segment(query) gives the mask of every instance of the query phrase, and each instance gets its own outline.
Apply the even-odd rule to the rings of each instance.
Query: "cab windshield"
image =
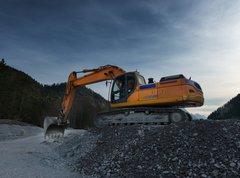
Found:
[[[146,85],[146,82],[143,76],[139,75],[137,75],[138,81],[139,84],[142,85]]]

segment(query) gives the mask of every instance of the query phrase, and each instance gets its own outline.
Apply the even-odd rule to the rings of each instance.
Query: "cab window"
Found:
[[[137,75],[139,84],[142,85],[146,85],[146,84],[145,80],[143,76]]]
[[[120,76],[122,77],[117,78],[114,83],[112,93],[112,100],[114,101],[119,100],[125,97],[125,76]]]

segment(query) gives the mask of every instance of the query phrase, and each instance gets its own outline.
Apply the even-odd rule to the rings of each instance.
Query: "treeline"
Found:
[[[43,120],[45,116],[57,116],[61,106],[62,99],[64,95],[66,85],[65,83],[59,84],[47,85],[43,85],[39,83],[28,75],[21,71],[15,69],[7,65],[3,59],[0,63],[0,119],[8,119],[21,121],[40,126],[42,126]],[[103,98],[99,95],[95,93],[91,90],[85,87],[79,87],[78,90],[76,100],[74,101],[73,108],[71,112],[71,126],[76,128],[91,127],[93,123],[93,119],[96,112],[100,111],[104,111],[109,109],[109,103]]]
[[[226,104],[219,108],[215,111],[211,113],[208,117],[208,119],[215,120],[232,119],[240,119],[240,94],[237,95],[237,96],[233,98],[228,102]]]

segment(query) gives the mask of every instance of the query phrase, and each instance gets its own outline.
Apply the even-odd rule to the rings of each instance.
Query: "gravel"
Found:
[[[74,157],[74,159],[71,158],[75,170],[82,174],[98,177],[209,177],[238,177],[240,173],[240,121],[235,120],[217,121],[202,120],[162,126],[141,126],[143,125],[109,127],[99,130],[93,129],[88,131],[89,136],[85,135],[91,139],[83,138],[74,138],[74,143],[78,142],[78,146],[70,146],[72,151],[68,157]]]
[[[10,124],[0,124],[0,141],[9,140],[10,140],[16,139],[23,138],[36,135],[43,132],[41,128],[33,126],[28,125]]]
[[[30,126],[20,126],[1,124],[0,131],[1,159],[1,175],[5,177],[38,177],[140,177],[162,177],[166,178],[179,177],[204,177],[208,178],[219,177],[239,177],[240,173],[240,120],[224,120],[220,121],[204,120],[196,120],[196,121],[174,124],[163,126],[158,125],[152,126],[145,125],[122,126],[108,127],[101,129],[77,130],[67,130],[64,138],[57,141],[44,141],[43,136],[42,129],[37,129]],[[21,164],[17,163],[21,160]],[[35,136],[33,129],[35,129]],[[8,138],[8,140],[3,139]]]

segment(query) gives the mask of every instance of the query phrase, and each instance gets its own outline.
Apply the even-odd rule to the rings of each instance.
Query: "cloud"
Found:
[[[209,109],[221,104],[237,94],[240,87],[239,53],[240,49],[239,43],[240,39],[240,2],[223,0],[205,1],[190,0],[174,1],[135,0],[131,1],[91,0],[81,1],[71,0],[67,1],[63,0],[49,0],[34,1],[28,0],[22,1],[16,0],[2,2],[0,8],[0,55],[5,58],[7,63],[28,73],[42,83],[51,83],[65,81],[69,73],[74,70],[80,70],[84,68],[93,68],[107,64],[117,65],[129,71],[138,69],[146,78],[154,77],[157,82],[163,76],[182,73],[187,77],[191,77],[202,85],[206,99],[207,107],[202,107],[205,113],[210,113]],[[104,93],[105,87],[99,92]]]

